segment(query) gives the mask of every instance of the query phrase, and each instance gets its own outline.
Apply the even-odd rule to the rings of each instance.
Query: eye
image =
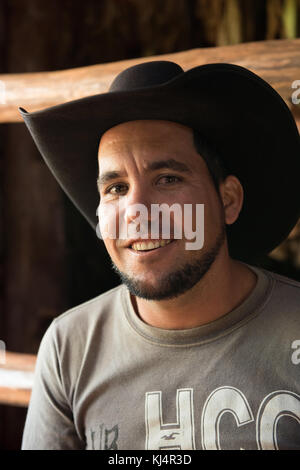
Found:
[[[178,177],[173,175],[162,175],[158,180],[158,184],[170,184],[175,183],[182,180]],[[162,181],[163,180],[165,181]]]
[[[111,186],[105,190],[105,194],[112,194],[117,195],[121,194],[125,192],[127,188],[127,185],[119,183]]]

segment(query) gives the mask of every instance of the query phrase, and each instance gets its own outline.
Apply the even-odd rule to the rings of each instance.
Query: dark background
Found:
[[[0,73],[17,73],[60,70],[126,59],[181,51],[193,48],[215,46],[261,40],[300,37],[300,1],[294,0],[167,0],[0,0]],[[64,195],[38,153],[24,123],[0,125],[0,338],[5,341],[7,350],[36,354],[42,337],[51,320],[62,312],[115,286],[120,282],[113,273],[103,244]],[[272,256],[262,260],[263,266],[300,280],[299,230],[293,232],[293,237],[282,245]],[[0,410],[0,449],[19,449],[27,409],[1,405]]]

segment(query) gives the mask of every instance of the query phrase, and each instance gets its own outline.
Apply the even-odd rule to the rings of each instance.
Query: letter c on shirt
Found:
[[[203,450],[221,450],[219,428],[220,421],[224,413],[230,413],[234,416],[237,426],[239,427],[254,420],[252,412],[248,402],[246,398],[241,391],[233,387],[225,386],[227,387],[221,387],[215,390],[210,394],[205,403],[204,406],[201,419],[201,424],[202,446]]]
[[[277,426],[279,421],[282,416],[288,416],[297,420],[300,425],[300,396],[292,392],[283,390],[279,390],[272,393],[265,397],[259,408],[257,419],[257,438],[258,448],[262,450],[279,450],[277,439]]]

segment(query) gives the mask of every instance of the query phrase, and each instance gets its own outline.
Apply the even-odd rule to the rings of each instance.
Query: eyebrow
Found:
[[[176,171],[180,172],[191,173],[191,169],[184,163],[171,158],[167,160],[160,160],[148,163],[145,167],[145,171],[148,172],[154,171],[167,168]],[[120,177],[124,176],[124,173],[116,171],[107,171],[98,177],[97,181],[98,187],[100,187],[107,183]]]

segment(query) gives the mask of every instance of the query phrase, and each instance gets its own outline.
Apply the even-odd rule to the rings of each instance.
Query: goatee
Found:
[[[166,300],[178,297],[196,285],[209,270],[215,260],[226,237],[226,230],[224,224],[212,248],[211,248],[198,259],[192,262],[188,262],[180,267],[180,268],[161,277],[158,281],[155,287],[147,285],[141,281],[128,276],[119,270],[117,266],[112,261],[112,268],[119,276],[123,284],[125,284],[132,295],[148,300]]]

